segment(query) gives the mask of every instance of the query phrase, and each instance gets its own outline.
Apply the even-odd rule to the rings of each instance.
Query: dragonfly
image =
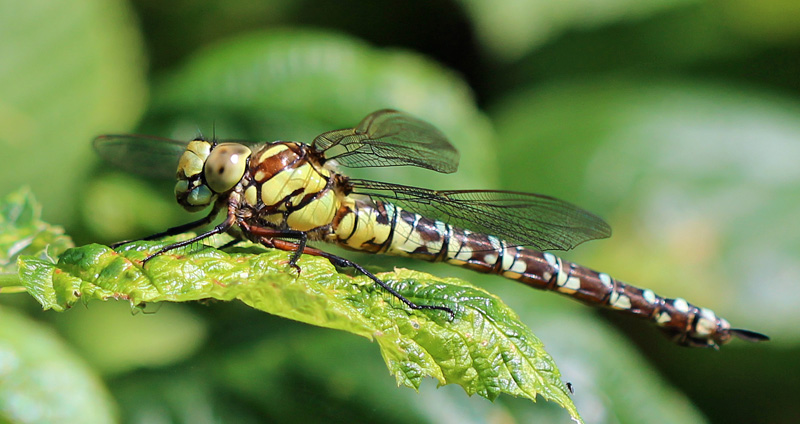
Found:
[[[369,114],[356,127],[323,132],[310,143],[279,141],[264,143],[228,142],[198,137],[190,142],[138,135],[103,135],[94,139],[94,148],[102,158],[121,169],[147,175],[167,177],[177,175],[175,193],[178,204],[192,213],[211,207],[204,218],[146,237],[146,241],[179,234],[211,224],[224,211],[225,219],[210,230],[186,240],[164,246],[145,260],[226,232],[235,238],[290,252],[289,265],[299,270],[296,264],[302,253],[324,257],[339,267],[350,267],[365,275],[412,310],[440,310],[455,318],[454,310],[445,306],[414,303],[358,263],[308,245],[308,242],[329,242],[351,250],[449,263],[484,273],[496,274],[537,289],[553,291],[582,302],[650,320],[678,345],[717,348],[735,338],[751,341],[769,340],[764,334],[734,327],[709,309],[696,306],[681,298],[666,298],[556,256],[549,250],[568,250],[588,240],[610,237],[610,226],[599,217],[565,201],[544,195],[500,190],[436,190],[348,177],[339,171],[340,167],[360,168],[369,167],[413,166],[441,173],[455,173],[459,163],[459,152],[436,127],[420,119],[398,110],[383,109]]]

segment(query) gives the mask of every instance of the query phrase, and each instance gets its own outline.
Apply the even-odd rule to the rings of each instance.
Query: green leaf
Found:
[[[0,199],[0,274],[16,274],[16,262],[18,257],[22,255],[32,255],[44,259],[55,258],[67,249],[73,246],[71,239],[63,233],[63,229],[57,226],[53,226],[41,220],[41,208],[29,188],[23,188]]]
[[[78,357],[51,331],[6,307],[0,307],[0,394],[0,422],[17,424],[52,423],[79,423],[96,424],[116,422],[116,413],[113,401],[97,377],[82,360]]]
[[[95,244],[67,250],[56,263],[32,257],[21,258],[20,274],[28,290],[47,309],[64,310],[79,301],[87,302],[91,299],[127,299],[134,305],[165,301],[179,302],[206,299],[229,300],[237,299],[259,310],[317,326],[342,330],[377,341],[386,364],[399,384],[417,389],[425,376],[434,377],[441,384],[459,384],[469,395],[476,394],[492,400],[502,393],[534,399],[539,395],[564,407],[575,420],[579,417],[551,357],[544,351],[541,343],[497,297],[458,279],[440,279],[430,275],[402,269],[378,275],[390,286],[415,303],[448,306],[456,312],[456,318],[451,321],[446,313],[439,311],[413,311],[380,289],[365,276],[351,277],[340,273],[324,258],[304,256],[299,260],[300,274],[288,270],[289,253],[278,251],[228,253],[211,248],[157,256],[142,266],[142,260],[167,242],[134,242],[117,251]]]

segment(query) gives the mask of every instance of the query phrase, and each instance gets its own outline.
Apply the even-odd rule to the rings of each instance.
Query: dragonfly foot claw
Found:
[[[132,242],[132,240],[125,240],[117,242],[116,242],[109,245],[110,248],[114,250],[124,245]]]
[[[438,310],[442,311],[447,312],[449,317],[449,321],[452,322],[455,318],[455,312],[450,308],[444,306],[428,305],[420,305],[412,303],[409,306],[413,309],[420,310],[424,309],[433,310]]]
[[[295,271],[298,275],[299,276],[302,270],[300,266],[290,261],[287,265],[288,265],[288,267]]]

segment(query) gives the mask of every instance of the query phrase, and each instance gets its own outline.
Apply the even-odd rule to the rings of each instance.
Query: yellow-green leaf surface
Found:
[[[442,279],[407,269],[378,275],[396,290],[415,303],[443,305],[455,310],[455,320],[442,311],[411,311],[365,277],[352,277],[338,273],[327,259],[303,256],[298,264],[302,271],[298,275],[287,266],[289,253],[277,251],[228,253],[210,248],[157,256],[142,266],[142,261],[148,254],[164,246],[165,242],[134,242],[116,252],[102,245],[90,245],[68,250],[56,262],[30,257],[20,259],[20,275],[28,289],[46,309],[64,310],[79,301],[118,299],[128,299],[133,305],[166,301],[178,302],[204,299],[239,300],[259,310],[314,325],[342,330],[376,340],[390,371],[401,385],[418,388],[423,377],[432,376],[442,384],[459,384],[469,394],[475,393],[492,400],[502,393],[535,399],[537,395],[562,405],[575,419],[579,418],[551,357],[544,351],[541,343],[499,299],[460,280]]]
[[[0,277],[3,281],[2,287],[17,283],[16,260],[21,255],[35,255],[43,258],[54,258],[73,245],[71,239],[63,234],[63,229],[57,226],[53,226],[41,220],[41,206],[37,203],[29,189],[25,188],[9,194],[0,200]]]

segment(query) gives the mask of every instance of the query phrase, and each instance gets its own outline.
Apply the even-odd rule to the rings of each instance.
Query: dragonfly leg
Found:
[[[223,233],[229,230],[235,221],[234,215],[230,215],[227,219],[209,231],[187,240],[174,243],[166,246],[160,249],[156,252],[150,255],[143,260],[143,264],[147,263],[148,261],[157,256],[172,250],[183,247],[215,235]],[[179,226],[174,228],[180,228]]]
[[[444,306],[416,304],[403,296],[376,276],[361,266],[349,260],[306,245],[307,235],[303,232],[291,230],[280,230],[264,227],[249,226],[246,230],[265,239],[265,243],[273,247],[281,250],[294,252],[290,261],[290,265],[296,267],[295,263],[303,253],[326,258],[334,265],[340,267],[349,267],[355,269],[372,280],[381,287],[412,309],[419,310],[440,310],[448,313],[451,320],[455,318],[455,312],[450,308]],[[296,243],[278,239],[275,237],[290,238],[295,238],[300,241]]]
[[[138,240],[156,240],[165,237],[181,234],[188,231],[211,223],[219,213],[220,208],[215,205],[214,209],[205,217],[195,221],[170,228],[165,231],[150,235]],[[126,240],[117,242],[110,245],[111,249],[116,249],[118,247],[131,242],[135,240]]]
[[[306,246],[301,250],[297,249],[298,244],[293,243],[280,240],[273,240],[274,247],[283,250],[293,250],[312,255],[326,258],[335,266],[345,268],[347,267],[355,269],[372,280],[379,286],[387,291],[393,296],[398,299],[411,309],[418,310],[440,310],[448,313],[450,320],[454,320],[455,312],[450,308],[444,306],[417,304],[409,300],[383,281],[360,265],[347,259],[313,248]]]
[[[294,251],[289,261],[289,266],[300,272],[301,268],[296,264],[303,252],[313,254],[307,251],[307,239],[307,235],[304,231],[288,230],[281,230],[265,227],[247,226],[246,230],[250,233],[261,237],[262,243],[286,251]],[[299,240],[296,243],[279,240],[274,238],[287,238]]]
[[[351,267],[373,280],[377,284],[412,309],[418,310],[422,310],[426,309],[431,310],[440,310],[448,313],[450,320],[455,319],[455,312],[449,307],[434,305],[417,304],[407,299],[376,276],[358,264],[347,259],[325,252],[319,251],[318,255],[326,258],[332,262],[335,266],[342,267]]]

